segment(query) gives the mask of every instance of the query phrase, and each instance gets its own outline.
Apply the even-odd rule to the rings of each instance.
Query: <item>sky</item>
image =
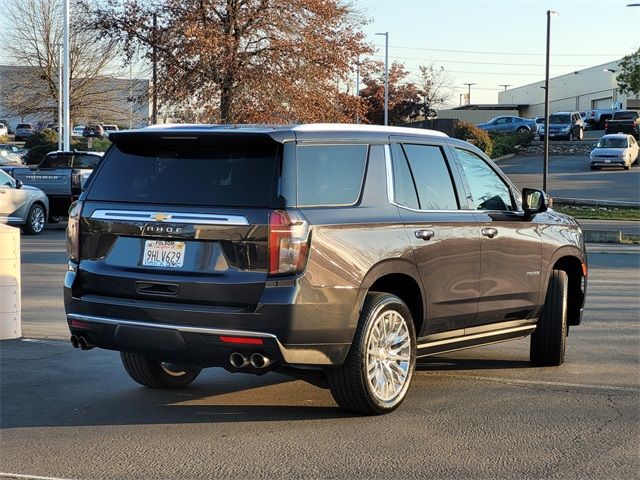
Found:
[[[371,22],[363,28],[368,40],[377,47],[375,59],[384,61],[384,37],[374,35],[378,32],[389,32],[389,62],[401,61],[411,73],[409,80],[418,80],[418,66],[432,64],[444,68],[452,80],[451,105],[459,106],[460,94],[468,91],[464,83],[477,83],[471,87],[471,103],[498,103],[498,91],[505,89],[501,85],[521,86],[544,79],[546,38],[546,10],[558,11],[558,16],[551,16],[551,48],[550,73],[551,77],[616,60],[637,50],[640,46],[640,7],[626,7],[630,3],[640,3],[640,0],[491,0],[353,0],[355,4]]]

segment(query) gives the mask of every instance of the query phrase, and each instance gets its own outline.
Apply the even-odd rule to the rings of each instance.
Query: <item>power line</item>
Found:
[[[425,60],[430,62],[449,63],[467,64],[484,65],[504,65],[518,67],[544,67],[544,64],[530,64],[506,62],[492,62],[470,61],[445,60],[439,59],[430,59],[411,57],[407,57],[389,56],[392,58],[407,60]],[[572,67],[585,68],[585,64],[556,64],[553,66],[560,67]],[[373,55],[373,57],[381,57],[378,55]]]
[[[544,53],[533,53],[511,52],[485,51],[460,50],[444,49],[438,49],[419,47],[414,47],[394,45],[390,45],[389,48],[393,48],[413,50],[435,51],[437,52],[458,53],[480,54],[501,55],[528,56],[544,56]],[[576,57],[580,56],[589,57],[607,57],[611,56],[616,57],[621,57],[625,55],[620,53],[612,54],[605,53],[595,54],[576,53],[576,54],[554,54],[554,56],[563,56]],[[382,47],[379,45],[373,45],[377,47]]]

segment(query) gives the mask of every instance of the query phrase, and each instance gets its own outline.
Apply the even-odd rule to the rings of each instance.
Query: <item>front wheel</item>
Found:
[[[187,386],[194,381],[201,371],[200,367],[180,365],[155,360],[139,353],[121,352],[121,360],[127,372],[132,379],[138,383],[149,388],[164,389],[179,389]]]
[[[28,235],[39,235],[44,230],[45,222],[45,210],[41,205],[37,204],[31,207],[27,216],[26,222],[22,228],[24,233]]]
[[[414,372],[416,360],[416,341],[414,324],[410,311],[401,299],[393,295],[385,293],[368,293],[364,304],[351,348],[344,364],[327,370],[327,378],[332,395],[338,405],[344,410],[358,414],[373,415],[389,413],[399,406],[405,398]]]
[[[527,133],[530,131],[525,127],[520,127],[515,131],[520,134]]]
[[[566,272],[559,270],[553,270],[551,276],[542,313],[538,320],[536,328],[531,336],[530,351],[530,359],[532,364],[536,366],[560,366],[564,361],[567,335],[568,331],[567,318],[568,278]]]

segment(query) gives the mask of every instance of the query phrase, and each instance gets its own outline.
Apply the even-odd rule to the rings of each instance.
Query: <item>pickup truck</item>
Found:
[[[638,140],[640,140],[640,111],[630,110],[625,110],[623,111],[619,111],[614,113],[612,118],[606,121],[605,128],[605,134],[623,133],[633,135]]]
[[[78,198],[85,183],[103,156],[102,152],[56,151],[48,153],[38,166],[27,168],[13,168],[9,173],[17,180],[21,180],[24,184],[37,187],[44,191],[50,202],[50,217],[66,217],[71,203]]]
[[[595,109],[587,110],[583,118],[586,124],[592,129],[605,129],[605,123],[607,120],[612,118],[615,112],[622,110],[622,106],[621,102],[614,102],[611,106],[611,108],[605,109]]]

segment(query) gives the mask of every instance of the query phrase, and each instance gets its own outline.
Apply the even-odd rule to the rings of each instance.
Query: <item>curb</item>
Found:
[[[640,207],[640,202],[624,202],[609,200],[580,199],[572,198],[568,198],[556,197],[551,195],[555,204],[573,205],[584,206],[592,206],[596,207],[600,206],[623,207],[637,208]]]
[[[496,162],[509,159],[514,157],[517,154],[513,153],[511,153],[495,158],[493,158],[492,161]]]

